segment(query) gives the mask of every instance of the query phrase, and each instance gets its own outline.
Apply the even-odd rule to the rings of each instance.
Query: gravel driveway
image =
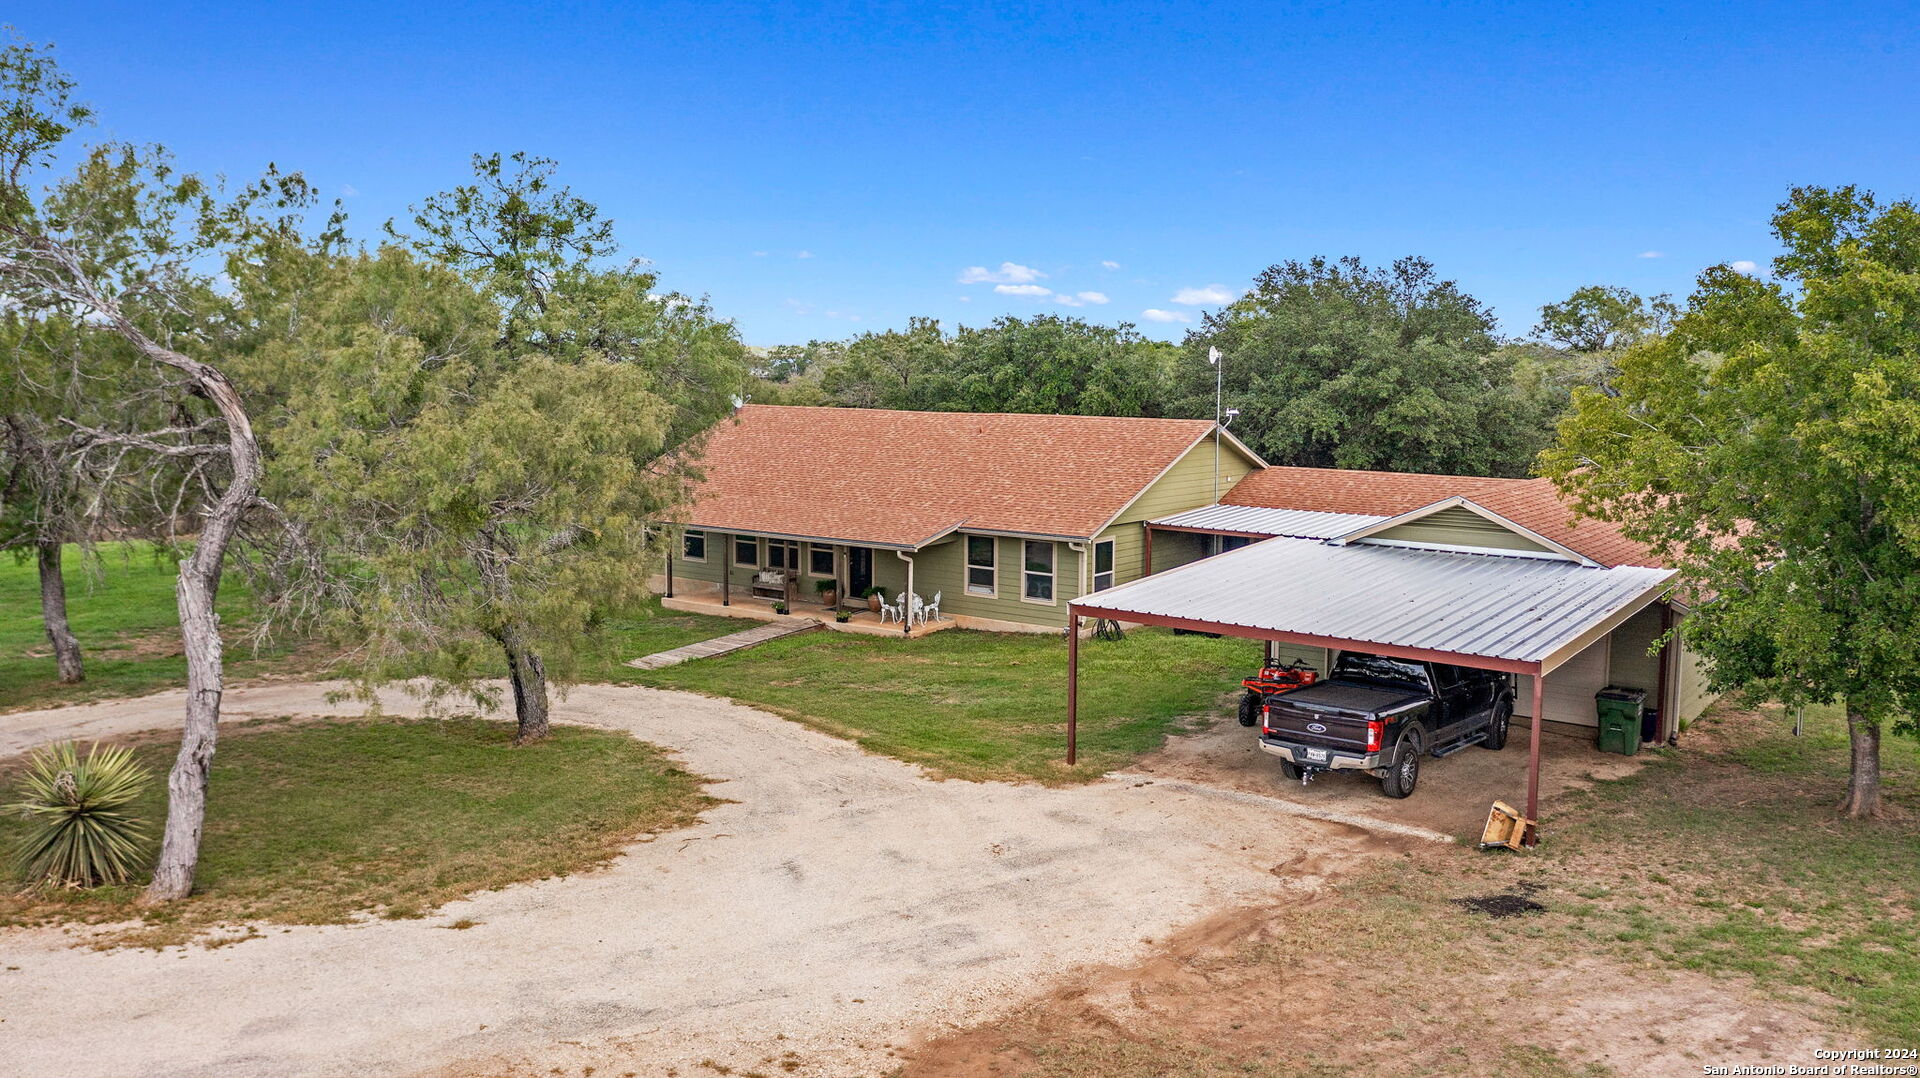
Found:
[[[556,720],[619,728],[674,751],[724,799],[693,827],[633,846],[610,867],[577,877],[524,884],[457,902],[422,920],[292,928],[228,947],[99,953],[75,947],[53,930],[0,931],[0,1074],[37,1076],[338,1075],[565,1073],[690,1073],[703,1060],[770,1073],[873,1074],[890,1067],[890,1047],[955,1023],[976,1022],[1037,992],[1048,978],[1083,964],[1134,961],[1175,928],[1217,911],[1316,888],[1322,879],[1272,871],[1307,850],[1323,874],[1392,849],[1390,841],[1352,827],[1282,815],[1263,805],[1117,779],[1070,789],[928,780],[915,768],[745,707],[685,693],[595,685],[556,705]],[[100,737],[177,723],[180,693],[0,717],[0,756],[60,736]],[[319,685],[273,684],[229,690],[229,717],[358,713],[358,706],[328,705]],[[414,705],[395,695],[387,710],[405,713]],[[480,923],[460,932],[444,926],[464,917]]]

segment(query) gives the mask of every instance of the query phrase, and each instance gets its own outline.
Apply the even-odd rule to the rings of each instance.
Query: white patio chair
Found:
[[[919,624],[923,624],[925,620],[925,604],[921,597],[914,593],[908,593],[904,598],[908,605],[907,616],[907,623],[909,627]]]
[[[898,603],[888,603],[883,599],[880,604],[881,623],[885,624],[891,621],[898,621],[902,619],[902,606]]]
[[[937,591],[930,602],[926,604],[925,610],[928,617],[935,622],[942,620],[940,609],[943,593]]]

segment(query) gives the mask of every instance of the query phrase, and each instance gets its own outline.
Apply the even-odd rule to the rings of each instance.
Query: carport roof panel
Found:
[[[1151,521],[1153,526],[1313,539],[1329,539],[1389,519],[1384,516],[1375,515],[1217,504],[1186,511]]]
[[[1672,570],[1630,566],[1599,568],[1561,561],[1362,545],[1332,546],[1314,540],[1274,538],[1092,595],[1071,604],[1077,613],[1121,618],[1137,615],[1273,633],[1334,639],[1522,663],[1539,663],[1636,602],[1642,603],[1672,575]]]

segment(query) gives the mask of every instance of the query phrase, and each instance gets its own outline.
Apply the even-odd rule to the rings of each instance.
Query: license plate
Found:
[[[1307,748],[1304,751],[1305,758],[1309,761],[1316,762],[1326,762],[1328,759],[1328,750],[1322,749]]]

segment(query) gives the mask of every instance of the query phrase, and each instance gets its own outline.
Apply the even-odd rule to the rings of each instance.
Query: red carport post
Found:
[[[1070,609],[1068,619],[1067,753],[1066,761],[1069,766],[1077,764],[1077,694],[1078,670],[1079,615]]]
[[[1537,668],[1533,677],[1532,698],[1532,725],[1529,750],[1527,806],[1525,815],[1529,820],[1538,821],[1541,733],[1544,720],[1543,701],[1544,671]],[[1538,843],[1537,833],[1529,831],[1529,845]]]

